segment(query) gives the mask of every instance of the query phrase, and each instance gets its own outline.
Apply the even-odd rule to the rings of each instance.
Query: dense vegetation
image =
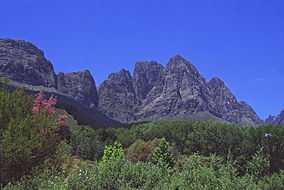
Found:
[[[172,120],[135,124],[126,128],[94,129],[84,126],[78,126],[74,120],[68,116],[63,116],[65,112],[54,108],[56,101],[54,97],[46,98],[41,93],[34,99],[24,95],[23,91],[18,90],[12,94],[1,90],[0,95],[0,181],[4,190],[31,190],[35,189],[74,190],[95,189],[102,190],[159,189],[180,190],[191,189],[202,190],[221,189],[276,190],[284,189],[284,151],[283,147],[284,139],[284,128],[280,126],[263,126],[255,128],[205,121]]]

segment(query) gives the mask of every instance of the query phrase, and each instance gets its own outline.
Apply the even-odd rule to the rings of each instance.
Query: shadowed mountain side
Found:
[[[89,108],[83,105],[76,101],[71,97],[65,94],[58,92],[56,89],[43,87],[41,86],[33,86],[25,84],[23,84],[13,81],[9,80],[4,83],[0,82],[1,84],[0,88],[5,89],[11,91],[15,90],[17,88],[22,88],[28,95],[32,95],[33,96],[40,91],[43,91],[46,96],[53,96],[57,97],[58,102],[56,106],[56,107],[60,108],[64,110],[74,117],[77,121],[79,125],[87,125],[94,128],[99,128],[118,127],[122,127],[127,126],[107,117],[95,108]]]

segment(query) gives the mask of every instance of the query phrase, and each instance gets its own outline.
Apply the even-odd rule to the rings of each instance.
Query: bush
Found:
[[[34,104],[31,98],[27,97],[20,89],[12,93],[4,92],[0,92],[0,119],[1,123],[0,140],[0,183],[7,183],[11,181],[16,180],[25,175],[30,173],[34,167],[38,166],[44,163],[45,161],[57,156],[60,151],[59,145],[61,144],[61,138],[58,132],[60,128],[58,124],[54,106],[56,102],[54,97],[52,97],[47,100],[44,99],[42,93],[38,94]]]
[[[127,160],[134,162],[141,162],[150,161],[150,160],[155,149],[159,145],[160,141],[159,139],[155,139],[150,141],[145,142],[144,140],[139,139],[133,143],[127,150],[126,152],[126,156]]]
[[[173,157],[170,152],[169,149],[169,144],[164,138],[160,141],[159,145],[154,151],[151,159],[153,163],[160,167],[168,168],[172,168],[173,167],[175,163]]]
[[[263,149],[260,149],[247,164],[247,174],[248,174],[255,177],[257,179],[266,175],[269,174],[269,170],[270,166],[269,160],[263,155]]]
[[[114,145],[106,145],[104,152],[103,158],[102,161],[105,162],[119,160],[124,159],[124,151],[121,144],[116,142],[115,141]]]

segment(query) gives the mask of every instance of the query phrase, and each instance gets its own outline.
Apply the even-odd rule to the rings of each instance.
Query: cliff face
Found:
[[[40,85],[48,87],[56,87],[56,79],[52,64],[45,58],[43,52],[29,42],[24,41],[8,40],[0,39],[0,75],[5,76],[13,80],[24,83],[32,85]]]
[[[119,72],[110,74],[107,80],[102,83],[97,92],[97,88],[94,80],[91,74],[88,70],[77,72],[55,74],[52,64],[45,58],[43,52],[29,42],[4,39],[0,39],[0,75],[21,83],[33,86],[41,86],[45,87],[72,98],[76,102],[87,109],[96,109],[112,119],[125,123],[165,118],[182,117],[189,118],[218,119],[225,121],[236,123],[255,124],[261,123],[261,120],[250,106],[244,102],[239,102],[222,80],[218,78],[214,78],[207,82],[194,65],[181,56],[177,55],[171,58],[165,67],[154,61],[137,62],[132,76],[129,71],[123,69]],[[284,122],[280,117],[270,122]]]
[[[134,71],[133,76],[134,89],[137,96],[137,98],[140,104],[147,98],[150,98],[148,97],[147,97],[154,87],[161,86],[163,85],[164,79],[164,67],[160,64],[156,62],[152,61],[150,62],[138,62],[136,63]]]
[[[283,125],[284,127],[284,109],[279,115],[275,116],[270,116],[266,119],[265,123],[266,121],[266,124],[279,125]]]
[[[136,98],[135,91],[133,85],[133,81],[130,73],[124,69],[119,72],[110,74],[107,80],[102,83],[99,88],[99,109],[109,117],[124,123],[126,123],[134,121],[134,107],[136,104]]]
[[[90,108],[99,106],[98,105],[98,95],[95,82],[91,74],[88,70],[83,71],[68,73],[59,73],[57,76],[57,87],[58,91],[65,93],[71,96],[77,101],[85,105]]]
[[[17,87],[25,87],[26,92],[33,95],[38,91],[41,90],[48,95],[54,95],[58,98],[58,102],[57,106],[67,111],[75,117],[80,124],[87,124],[94,127],[118,127],[122,124],[109,118],[97,110],[98,102],[98,95],[95,82],[91,74],[88,70],[77,72],[55,74],[52,64],[45,58],[43,52],[32,44],[28,42],[24,41],[5,39],[0,39],[0,77],[5,77],[13,81],[8,83],[9,89],[14,89]]]
[[[112,74],[100,87],[99,93],[100,101],[99,107],[111,118],[124,122],[130,122],[159,119],[163,118],[182,117],[194,118],[197,115],[206,115],[212,118],[219,118],[222,120],[236,123],[251,124],[257,124],[262,122],[252,108],[244,102],[239,102],[221,79],[215,78],[207,82],[194,66],[189,61],[178,55],[170,59],[165,68],[156,62],[140,62],[136,64],[132,78],[127,70],[127,80],[121,80],[121,77],[115,78],[113,75],[121,76],[121,72],[116,74]]]
[[[87,70],[81,72],[65,73],[59,73],[57,76],[54,71],[53,66],[45,57],[43,52],[31,43],[25,41],[17,40],[4,39],[0,39],[0,75],[21,83],[37,86],[52,87],[59,91],[68,95],[72,97],[77,101],[88,107],[98,107],[98,96],[95,82],[90,72]]]
[[[213,100],[214,105],[212,110],[211,110],[216,116],[228,121],[236,123],[242,123],[251,124],[260,123],[262,122],[257,115],[253,109],[245,102],[241,101],[239,102],[222,80],[218,78],[212,78],[207,84],[211,92],[212,102]]]

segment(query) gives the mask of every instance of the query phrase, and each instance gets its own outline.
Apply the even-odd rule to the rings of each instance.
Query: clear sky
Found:
[[[0,6],[0,37],[7,38],[24,39],[32,42],[43,49],[48,59],[52,61],[57,72],[62,71],[66,72],[87,69],[91,70],[98,85],[107,77],[109,73],[119,71],[122,67],[132,71],[136,61],[147,60],[156,60],[163,64],[167,63],[168,59],[175,54],[181,54],[192,62],[207,79],[217,76],[223,79],[239,100],[243,100],[249,103],[261,117],[265,118],[269,114],[278,114],[284,107],[284,0],[278,0],[79,0],[2,0]]]

